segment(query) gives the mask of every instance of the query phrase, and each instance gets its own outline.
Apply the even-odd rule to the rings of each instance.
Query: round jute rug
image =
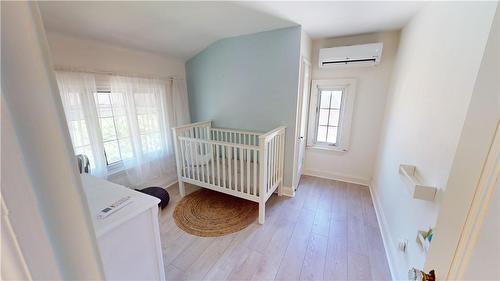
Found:
[[[198,236],[205,237],[214,237],[221,236],[242,230],[256,220],[258,213],[258,204],[254,202],[206,189],[201,189],[184,197],[176,206],[173,215],[176,224],[180,228],[188,233]]]

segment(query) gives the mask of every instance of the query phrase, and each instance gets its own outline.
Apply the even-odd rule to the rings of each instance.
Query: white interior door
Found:
[[[310,63],[303,57],[301,64],[301,93],[299,97],[300,112],[299,121],[299,132],[297,140],[298,153],[296,169],[296,174],[294,178],[297,179],[293,186],[297,187],[302,173],[305,151],[308,118],[309,98],[310,88],[311,74],[311,70]]]

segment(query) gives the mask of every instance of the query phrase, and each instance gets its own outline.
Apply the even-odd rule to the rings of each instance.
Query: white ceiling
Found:
[[[241,2],[240,5],[270,14],[280,18],[300,24],[309,36],[314,39],[353,35],[372,32],[395,30],[401,29],[411,18],[425,3],[420,1],[308,1],[263,1],[259,2]]]
[[[99,40],[114,44],[170,55],[185,59],[189,58],[214,42],[223,38],[293,26],[300,24],[312,38],[343,36],[378,31],[399,29],[411,18],[423,4],[415,2],[209,2],[110,2],[77,1],[43,2],[39,3],[46,30]]]

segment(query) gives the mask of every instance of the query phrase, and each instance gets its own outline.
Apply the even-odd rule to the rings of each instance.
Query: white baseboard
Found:
[[[393,280],[398,280],[397,275],[396,277],[395,270],[396,266],[394,263],[394,259],[391,253],[391,245],[395,245],[387,226],[387,222],[382,208],[378,197],[373,187],[373,182],[369,184],[370,192],[378,223],[385,251],[392,279]]]
[[[352,183],[360,185],[369,186],[369,180],[367,179],[363,179],[344,175],[318,170],[304,169],[302,174],[305,175],[318,177],[323,178],[340,181],[345,182]]]
[[[178,180],[173,181],[172,183],[168,184],[163,188],[166,189],[167,189],[174,185],[178,183]]]

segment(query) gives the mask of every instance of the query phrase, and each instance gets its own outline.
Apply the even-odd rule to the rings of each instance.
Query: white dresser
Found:
[[[82,180],[91,214],[105,273],[106,280],[165,280],[165,276],[161,246],[158,218],[158,207],[159,199],[83,173]],[[103,219],[96,218],[99,212],[111,204],[126,196],[131,196],[131,202],[116,212]]]

